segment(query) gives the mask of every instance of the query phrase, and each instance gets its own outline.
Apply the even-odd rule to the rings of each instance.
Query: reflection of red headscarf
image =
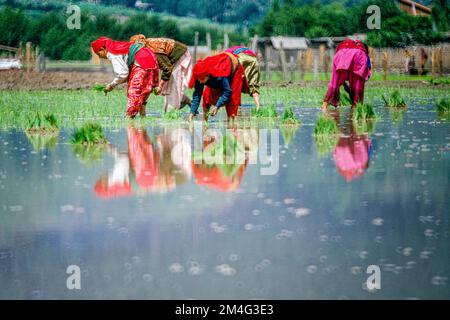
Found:
[[[154,148],[145,131],[136,129],[131,126],[128,130],[128,148],[131,167],[134,172],[136,177],[136,181],[140,188],[145,189],[151,188],[156,183],[159,174],[160,158],[159,153]]]
[[[107,199],[108,198],[112,198],[131,194],[132,192],[130,184],[127,182],[121,183],[117,183],[113,185],[109,185],[107,179],[109,178],[105,177],[102,177],[97,181],[95,185],[94,190],[95,193],[98,197]]]
[[[246,169],[246,164],[242,164],[235,175],[228,177],[222,172],[218,166],[213,166],[202,164],[195,164],[192,160],[192,165],[193,173],[196,184],[203,185],[221,192],[227,192],[236,191],[239,187],[240,181],[241,181]]]
[[[194,66],[192,76],[190,80],[189,87],[192,88],[194,87],[195,81],[203,77],[210,75],[214,77],[225,77],[229,76],[232,70],[232,63],[227,53],[222,53],[217,55],[206,58],[197,62]]]
[[[103,36],[92,42],[91,43],[92,48],[94,52],[98,52],[101,48],[105,47],[107,51],[113,54],[128,54],[130,46],[133,44],[130,42],[114,41],[106,37]]]

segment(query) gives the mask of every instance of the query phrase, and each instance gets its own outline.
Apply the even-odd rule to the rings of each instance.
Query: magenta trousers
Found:
[[[333,69],[332,78],[329,84],[327,92],[325,96],[324,101],[334,106],[338,106],[340,97],[340,88],[343,84],[345,89],[349,94],[353,105],[354,106],[359,102],[363,103],[364,97],[364,92],[365,80],[360,76],[351,71],[342,69],[338,70]],[[348,86],[344,83],[348,81]]]

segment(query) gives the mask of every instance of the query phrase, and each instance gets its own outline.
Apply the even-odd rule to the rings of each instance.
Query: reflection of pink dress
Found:
[[[368,167],[369,159],[369,150],[372,142],[369,139],[361,137],[361,138],[350,136],[352,137],[342,137],[334,150],[334,160],[338,171],[347,181],[351,181],[354,178],[360,177]]]
[[[370,77],[370,70],[368,66],[368,58],[366,52],[360,49],[354,48],[342,48],[335,55],[333,61],[332,77],[324,101],[336,106],[339,104],[340,92],[340,88],[346,80],[349,81],[350,95],[352,102],[355,106],[357,102],[363,102],[365,81]]]

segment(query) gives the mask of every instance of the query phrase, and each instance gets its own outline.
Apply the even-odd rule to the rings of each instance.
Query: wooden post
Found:
[[[322,66],[322,68],[319,67],[319,71],[321,68],[323,73],[324,70],[325,60],[325,45],[321,44],[319,47],[319,66]]]
[[[197,61],[198,50],[199,36],[199,32],[195,32],[194,45],[194,55],[193,60],[194,58],[194,65]]]
[[[22,43],[20,40],[17,53],[17,57],[15,57],[21,60],[22,60],[23,56]]]
[[[208,31],[208,33],[206,33],[206,43],[208,48],[208,52],[210,52],[207,54],[211,55],[212,47],[211,35]]]
[[[303,57],[302,50],[299,50],[297,53],[297,62],[299,65],[299,76],[300,80],[303,80]]]
[[[26,45],[26,71],[29,72],[31,71],[31,42],[27,42]]]
[[[269,45],[266,41],[265,43],[265,67],[266,77],[266,81],[270,81],[270,50]]]
[[[314,50],[314,65],[313,69],[314,75],[314,81],[317,81],[318,79],[319,60],[319,55],[317,50]]]
[[[288,76],[287,73],[287,69],[286,58],[283,46],[283,42],[281,40],[280,45],[280,59],[282,68],[283,76],[283,80],[286,81],[287,81]]]
[[[435,77],[435,61],[436,59],[435,54],[435,50],[433,46],[431,49],[431,75],[433,80]]]
[[[444,77],[443,76],[443,61],[442,52],[442,48],[441,45],[438,49],[438,73],[440,78]]]
[[[387,76],[388,60],[388,54],[386,50],[384,51],[383,52],[383,80],[385,81],[387,80]]]
[[[228,49],[229,47],[229,37],[227,33],[224,33],[224,50]]]
[[[295,78],[295,62],[294,57],[292,54],[290,57],[290,72],[291,72],[290,76],[291,80],[289,81],[294,82]]]
[[[258,35],[255,34],[253,38],[252,37],[252,41],[251,50],[256,53],[257,53],[257,49],[258,49],[257,45],[258,39]]]
[[[40,72],[41,71],[40,68],[40,58],[39,47],[36,47],[35,52],[35,56],[36,56],[35,60],[35,64],[34,68],[36,72]]]

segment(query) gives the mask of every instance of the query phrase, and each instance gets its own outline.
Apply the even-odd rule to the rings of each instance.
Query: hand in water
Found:
[[[104,91],[105,95],[109,92],[110,92],[115,88],[111,85],[110,84],[106,85],[106,86],[103,91]]]
[[[215,106],[211,109],[210,114],[210,116],[214,116],[212,117],[216,116],[217,112],[218,114],[218,108],[219,107]]]
[[[194,114],[190,113],[189,116],[188,120],[190,121],[188,122],[192,122],[194,120],[195,116]]]

